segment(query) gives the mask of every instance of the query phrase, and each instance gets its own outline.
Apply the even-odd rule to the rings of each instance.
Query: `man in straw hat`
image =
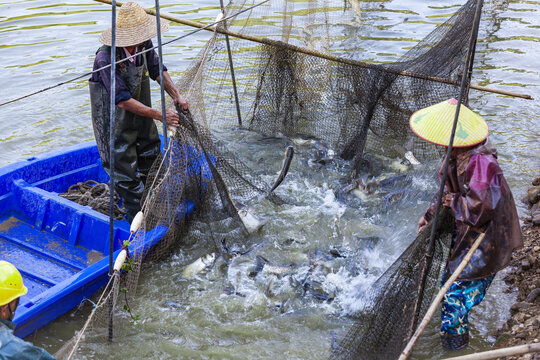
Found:
[[[11,360],[45,360],[54,359],[48,352],[41,348],[35,346],[15,336],[13,332],[15,325],[12,321],[16,310],[18,306],[20,297],[26,294],[28,290],[24,285],[20,272],[10,263],[6,261],[0,261],[0,359]]]
[[[456,269],[480,233],[486,233],[485,238],[473,255],[469,263],[445,295],[442,306],[441,343],[445,350],[458,350],[467,346],[469,341],[468,322],[468,314],[472,307],[481,302],[496,273],[508,265],[513,251],[523,245],[518,217],[512,194],[497,161],[497,152],[487,141],[488,125],[481,117],[462,105],[460,110],[452,152],[446,155],[450,158],[443,199],[443,205],[451,209],[455,219],[454,235],[443,279],[443,283]],[[448,147],[458,101],[451,99],[417,111],[410,118],[411,129],[419,137],[434,144]],[[418,230],[422,229],[434,215],[436,205],[435,200],[418,223]],[[439,178],[444,174],[441,167]]]
[[[159,58],[154,50],[128,58],[153,47],[151,38],[157,35],[156,17],[148,15],[140,5],[134,2],[126,2],[120,8],[117,16],[116,39],[116,61],[125,60],[116,66],[115,85],[116,116],[115,121],[115,156],[116,190],[122,198],[130,222],[139,210],[146,177],[152,164],[160,152],[160,141],[154,119],[164,121],[170,126],[178,126],[179,118],[175,111],[166,109],[166,119],[162,119],[162,112],[151,107],[149,77],[161,84],[159,73]],[[89,82],[91,99],[92,117],[95,136],[103,165],[108,173],[110,169],[109,155],[110,151],[110,96],[111,84],[110,67],[93,73]],[[112,27],[101,33],[100,42],[104,45],[97,51],[94,63],[94,71],[110,64],[112,36]],[[165,90],[182,109],[187,110],[189,105],[176,88],[164,66],[163,77]],[[161,32],[168,31],[168,22],[161,21]]]

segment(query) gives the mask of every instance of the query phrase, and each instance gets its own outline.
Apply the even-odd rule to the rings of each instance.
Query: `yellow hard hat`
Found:
[[[458,101],[453,98],[417,111],[410,117],[410,126],[413,132],[421,138],[437,145],[449,146],[450,137]],[[485,120],[465,106],[461,104],[453,147],[466,147],[475,145],[487,138],[489,129]]]
[[[7,304],[21,296],[26,294],[28,290],[23,284],[23,280],[21,275],[19,271],[10,263],[6,261],[0,261],[0,307]]]

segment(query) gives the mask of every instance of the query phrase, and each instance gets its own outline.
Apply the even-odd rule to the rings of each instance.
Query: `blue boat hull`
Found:
[[[107,183],[109,178],[101,165],[98,151],[94,141],[35,157],[0,169],[0,258],[14,264],[20,270],[29,292],[21,298],[14,321],[17,325],[16,334],[21,337],[25,337],[65,313],[96,293],[108,281],[109,217],[86,206],[82,206],[59,196],[73,184],[90,180]],[[123,241],[129,239],[129,224],[123,220],[114,222],[114,248],[116,257]],[[150,248],[165,235],[167,228],[159,226],[146,233],[145,248]],[[190,214],[193,209],[193,203],[185,202],[182,214]],[[198,166],[202,171],[209,175],[208,166]]]

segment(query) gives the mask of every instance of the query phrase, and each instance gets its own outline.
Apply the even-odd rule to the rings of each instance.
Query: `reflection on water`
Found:
[[[300,145],[286,182],[276,192],[291,203],[278,208],[268,204],[253,204],[254,210],[269,221],[254,241],[263,243],[256,250],[227,264],[221,259],[209,273],[188,281],[179,275],[184,266],[210,251],[207,244],[190,244],[165,261],[151,266],[141,277],[138,301],[132,305],[142,320],[114,345],[97,351],[108,358],[190,358],[194,357],[245,358],[325,358],[333,341],[347,329],[352,320],[345,316],[362,306],[354,300],[401,252],[414,236],[416,222],[435,189],[433,176],[436,163],[412,170],[414,195],[386,205],[381,198],[352,199],[352,207],[337,201],[335,196],[348,165],[337,161],[322,166],[312,161],[317,155],[313,147]],[[0,102],[67,80],[91,70],[100,32],[109,26],[110,16],[106,6],[88,1],[51,4],[45,0],[11,1],[0,3],[0,72],[4,85]],[[0,165],[5,165],[39,153],[93,139],[87,87],[85,79],[0,108],[0,144],[1,148]],[[540,68],[535,57],[540,51],[539,2],[493,1],[485,7],[472,82],[511,91],[528,93],[539,99],[538,83]],[[361,2],[362,18],[343,22],[330,48],[342,49],[340,55],[373,62],[392,62],[453,13],[462,2],[456,1],[395,1]],[[500,161],[516,198],[520,198],[540,168],[538,103],[499,95],[470,91],[470,106],[489,121],[492,140],[498,148]],[[243,131],[219,134],[258,172],[270,183],[275,179],[286,144]],[[473,316],[472,349],[487,349],[493,342],[494,329],[503,322],[512,296],[504,293],[504,285],[497,281]],[[88,310],[83,307],[47,327],[30,339],[54,351],[82,325]],[[179,76],[211,35],[201,32],[165,48],[165,62],[174,78]],[[162,4],[164,12],[199,21],[211,22],[218,13],[218,2],[204,0],[193,4]],[[306,273],[314,256],[326,259],[315,275],[317,293],[335,297],[333,301],[325,301],[298,288],[297,283]],[[253,278],[246,275],[255,267],[257,254],[277,265],[295,266],[294,274],[280,277],[267,273]],[[416,359],[441,357],[435,320],[417,347]],[[170,39],[192,29],[174,25],[166,35]],[[297,10],[293,27],[299,26],[302,17],[313,15],[313,11]],[[305,28],[297,36],[317,36],[316,29]],[[337,0],[333,17],[340,18],[343,2]],[[262,22],[282,26],[273,13]],[[153,7],[154,1],[139,1],[144,7]],[[392,175],[391,160],[386,160],[386,171]],[[157,87],[153,84],[154,100],[159,98]],[[244,25],[257,27],[263,23],[253,22]],[[336,251],[344,257],[332,257],[331,251]]]

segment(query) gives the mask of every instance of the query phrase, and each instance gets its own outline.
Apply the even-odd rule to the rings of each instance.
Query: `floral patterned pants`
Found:
[[[469,281],[455,281],[444,296],[441,313],[441,326],[440,330],[442,347],[446,350],[458,350],[467,346],[469,342],[468,314],[472,307],[480,304],[484,297],[488,288],[493,280],[493,276],[481,279]]]

